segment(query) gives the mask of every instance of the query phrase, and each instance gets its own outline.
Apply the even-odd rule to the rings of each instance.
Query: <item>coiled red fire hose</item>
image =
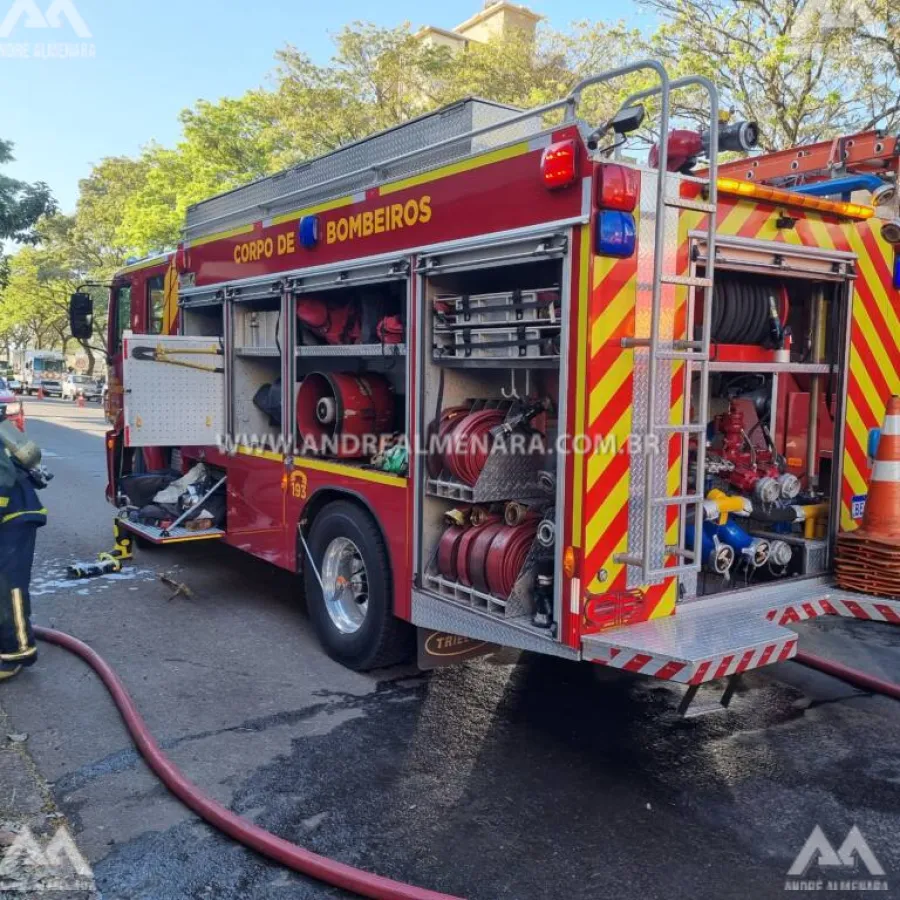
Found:
[[[407,884],[358,869],[317,854],[272,834],[235,814],[206,795],[183,775],[165,755],[155,741],[123,684],[110,666],[90,647],[74,637],[59,631],[35,626],[34,633],[40,640],[59,646],[78,656],[94,669],[110,693],[137,748],[153,772],[178,799],[212,826],[242,844],[293,870],[366,897],[378,900],[461,900],[456,897]]]
[[[447,444],[444,454],[444,463],[448,471],[466,485],[474,487],[490,453],[490,430],[505,421],[506,415],[503,411],[495,409],[485,409],[460,418],[445,432],[441,429],[441,434],[446,436]]]

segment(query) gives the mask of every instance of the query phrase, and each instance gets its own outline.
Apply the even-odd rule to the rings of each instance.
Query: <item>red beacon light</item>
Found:
[[[601,209],[615,210],[631,213],[636,208],[638,196],[638,179],[636,170],[621,165],[613,164],[606,164],[598,167],[597,188],[597,204]]]
[[[544,151],[541,158],[541,173],[546,189],[557,189],[565,187],[573,183],[577,176],[577,142],[573,139],[567,139],[549,145]]]

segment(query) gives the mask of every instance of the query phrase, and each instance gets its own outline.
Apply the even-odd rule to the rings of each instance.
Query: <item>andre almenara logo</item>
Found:
[[[96,49],[90,28],[80,13],[74,0],[12,0],[0,24],[0,59],[82,59],[96,57]],[[0,15],[3,15],[4,1],[0,0]]]

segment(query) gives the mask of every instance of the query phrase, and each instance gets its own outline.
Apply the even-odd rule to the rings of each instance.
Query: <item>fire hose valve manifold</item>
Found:
[[[782,499],[792,499],[799,494],[801,485],[797,476],[782,471],[782,461],[771,446],[767,449],[754,447],[748,439],[743,412],[732,401],[727,412],[721,414],[714,419],[716,431],[722,436],[722,444],[717,452],[722,461],[728,465],[718,465],[721,477],[739,491],[749,495],[762,504],[771,505]]]

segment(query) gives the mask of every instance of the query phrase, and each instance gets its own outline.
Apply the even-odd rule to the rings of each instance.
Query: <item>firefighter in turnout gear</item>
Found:
[[[42,470],[25,468],[9,450],[7,440],[0,442],[0,681],[9,679],[36,660],[37,653],[30,621],[31,610],[29,588],[35,549],[37,529],[47,523],[47,513],[38,496],[36,489],[47,484]],[[10,423],[0,421],[0,427],[8,429]]]

